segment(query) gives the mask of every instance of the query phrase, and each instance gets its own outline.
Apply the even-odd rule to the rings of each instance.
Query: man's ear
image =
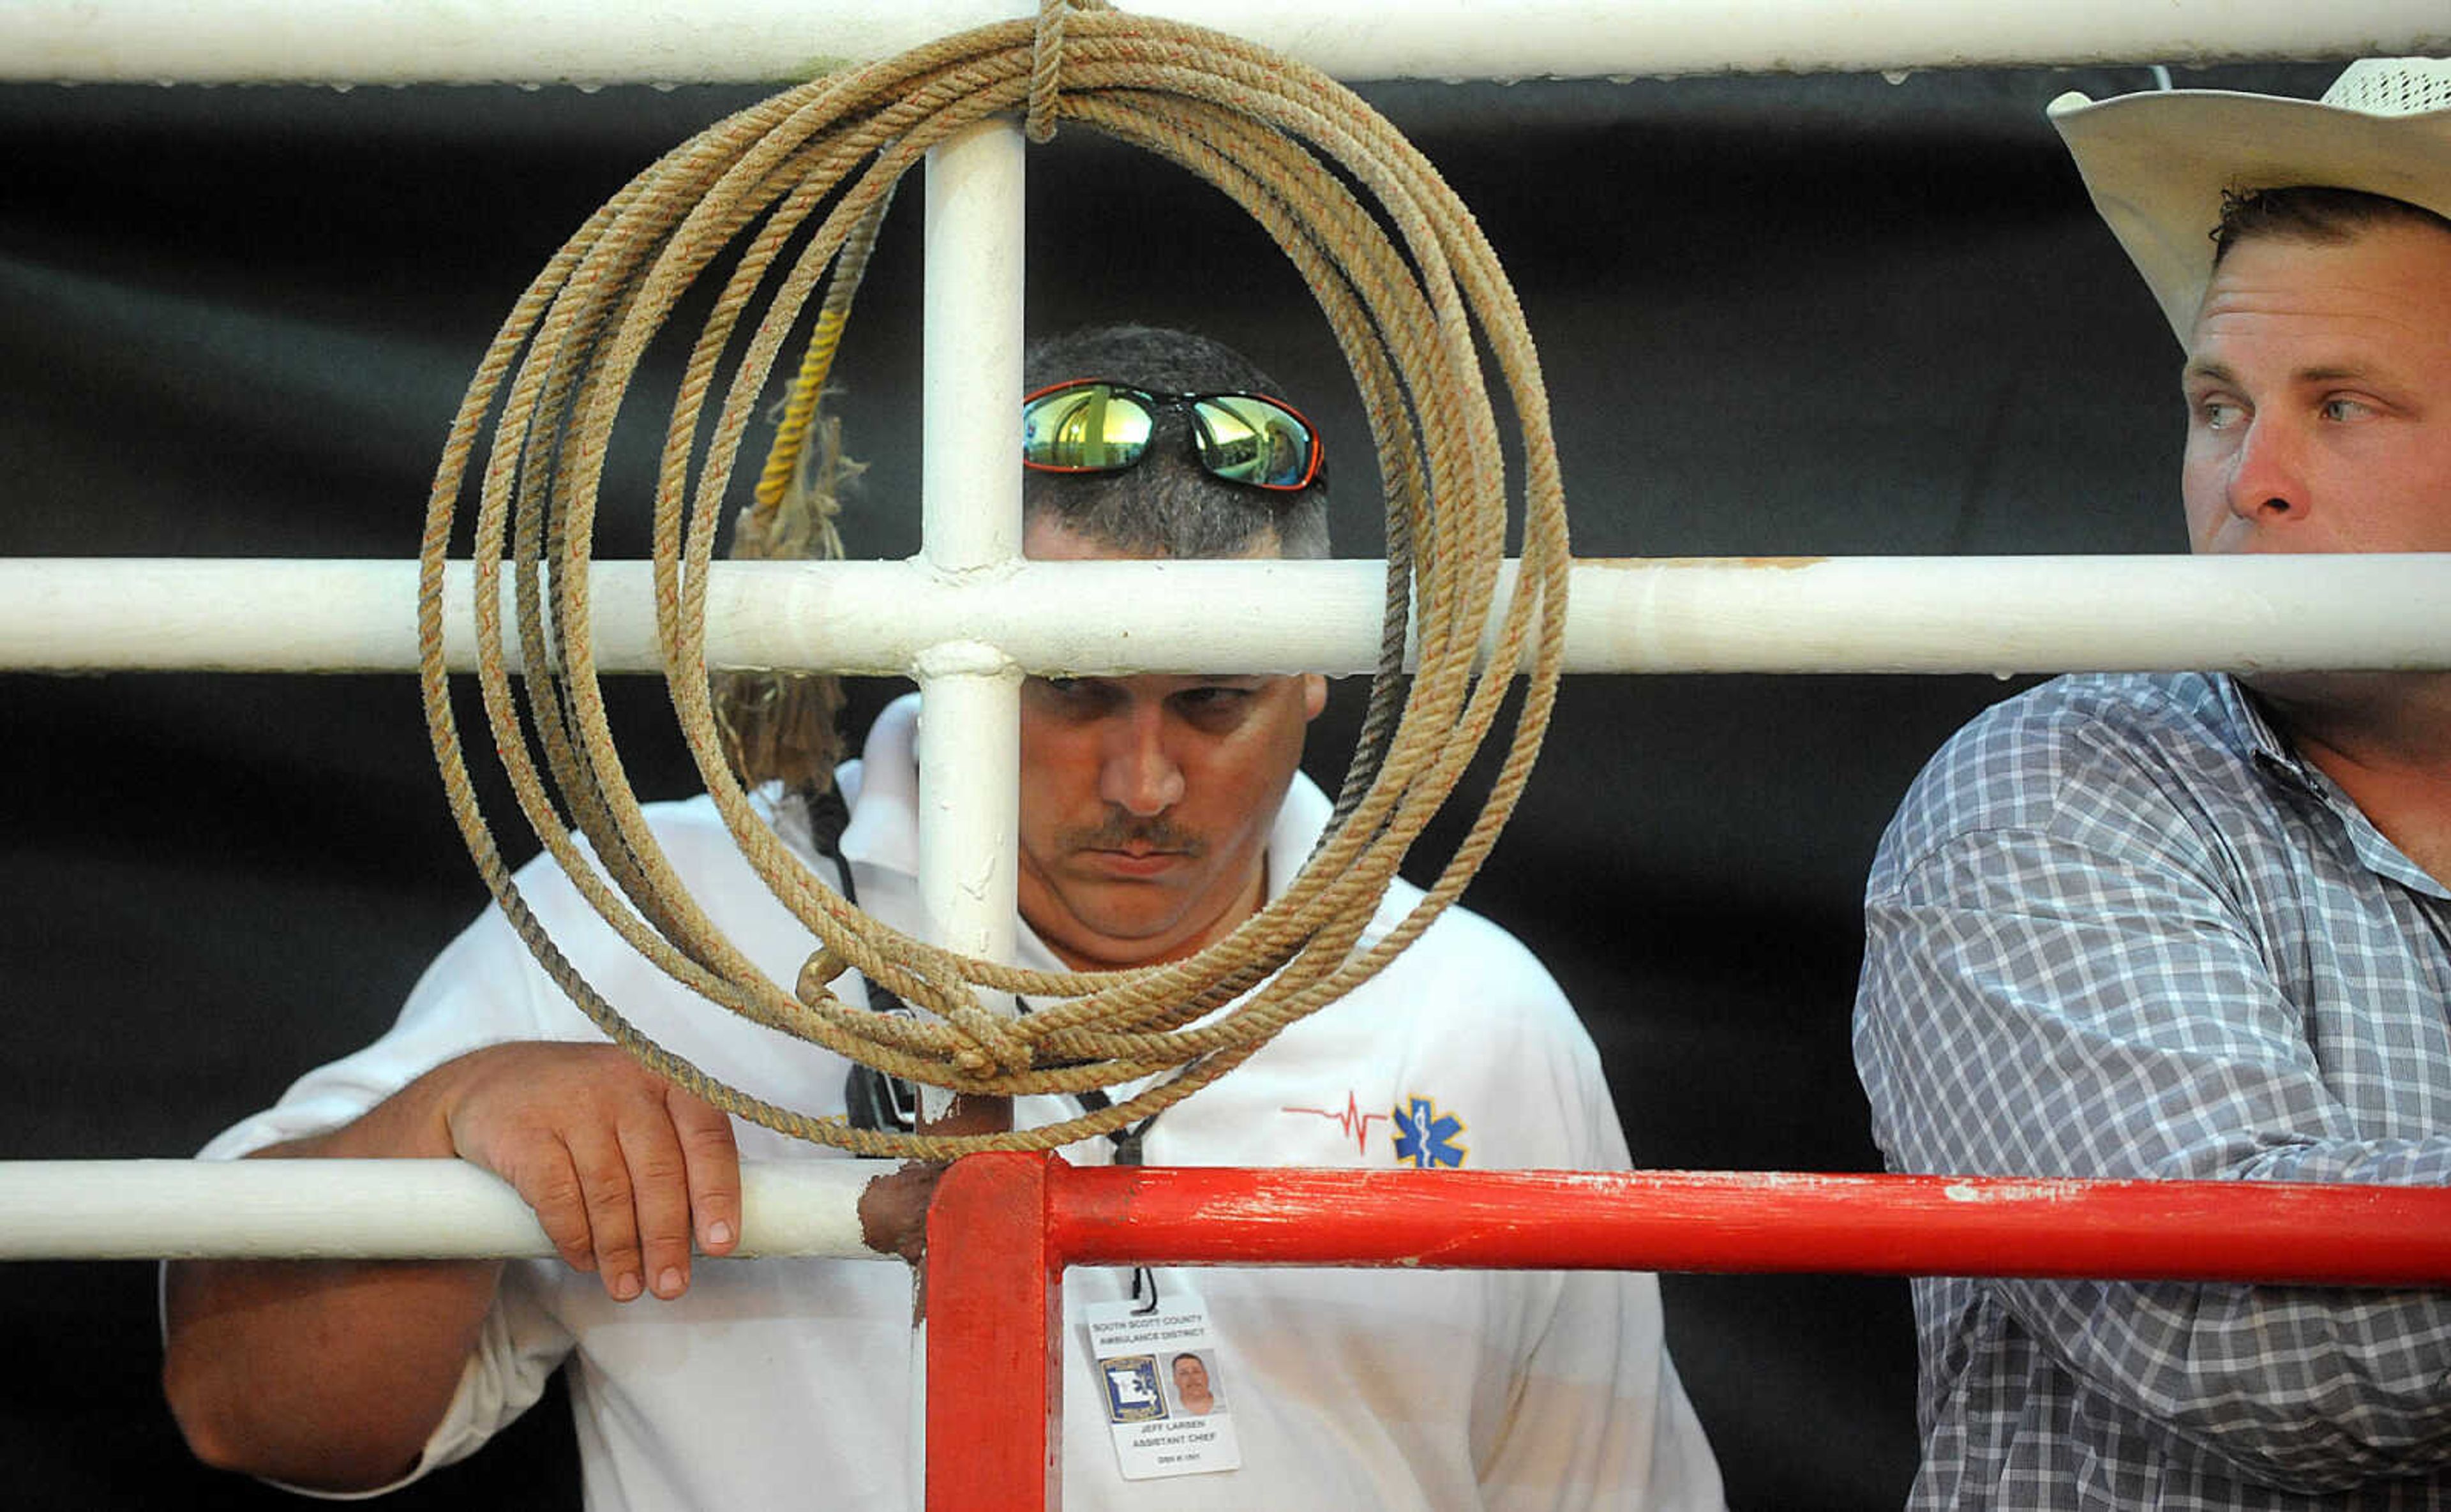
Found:
[[[1314,719],[1323,712],[1325,704],[1327,689],[1325,677],[1316,674],[1303,674],[1304,712],[1306,721]]]

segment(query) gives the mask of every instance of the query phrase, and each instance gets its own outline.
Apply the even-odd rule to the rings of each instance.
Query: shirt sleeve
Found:
[[[304,1074],[275,1105],[221,1133],[201,1151],[201,1159],[236,1159],[270,1145],[320,1133],[347,1124],[429,1070],[487,1044],[579,1037],[585,1023],[568,1009],[499,911],[488,909],[428,966],[392,1028],[371,1046]],[[572,1342],[545,1305],[549,1263],[513,1261],[504,1267],[503,1279],[450,1405],[411,1473],[390,1485],[352,1497],[291,1489],[335,1501],[381,1495],[469,1455],[537,1401]],[[523,886],[540,882],[533,868],[520,877]]]
[[[1893,1168],[1916,1171],[2055,1176],[2440,1184],[2451,1177],[2451,1137],[2365,1138],[2353,1110],[2327,1086],[2300,1009],[2283,992],[2213,844],[2189,842],[2186,816],[2175,808],[2131,815],[2115,846],[2079,821],[1967,831],[1894,872],[1877,869],[1867,905],[1867,949],[1856,1011],[1855,1051],[1879,1138]],[[2451,1464],[2451,1297],[2422,1292],[2207,1285],[1985,1282],[2047,1351],[2084,1383],[2251,1482],[2311,1492]]]

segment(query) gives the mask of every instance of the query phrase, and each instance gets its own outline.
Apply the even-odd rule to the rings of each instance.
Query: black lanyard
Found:
[[[1144,1162],[1144,1138],[1159,1115],[1152,1113],[1128,1129],[1108,1130],[1106,1135],[1113,1147],[1112,1164],[1122,1166],[1141,1166]],[[1093,1088],[1076,1094],[1076,1099],[1086,1112],[1096,1111],[1111,1106],[1111,1101],[1103,1090]]]

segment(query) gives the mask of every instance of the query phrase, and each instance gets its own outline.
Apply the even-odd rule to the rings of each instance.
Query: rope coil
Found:
[[[421,554],[422,692],[446,797],[486,884],[548,973],[605,1032],[660,1073],[730,1111],[788,1134],[867,1154],[941,1158],[984,1149],[1050,1149],[1138,1123],[1239,1065],[1287,1024],[1326,1005],[1380,971],[1461,893],[1514,808],[1544,731],[1560,668],[1568,549],[1562,495],[1537,359],[1513,293],[1477,225],[1423,158],[1362,100],[1316,70],[1204,29],[1049,0],[1036,20],[994,25],[787,91],[709,128],[637,175],[560,247],[510,312],[473,377],[438,466]],[[1386,628],[1363,735],[1326,836],[1282,896],[1195,957],[1127,972],[1039,972],[960,956],[899,933],[853,909],[768,828],[727,764],[708,686],[704,610],[713,546],[739,448],[783,344],[829,268],[843,298],[895,185],[930,147],[991,115],[1026,113],[1031,136],[1076,122],[1174,161],[1227,194],[1262,226],[1305,277],[1356,378],[1388,498]],[[1035,1129],[952,1136],[867,1130],[783,1109],[718,1082],[642,1034],[583,979],[528,910],[475,798],[442,661],[442,576],[471,459],[488,414],[496,414],[473,522],[480,685],[496,752],[536,835],[607,924],[677,982],[729,1011],[905,1078],[972,1095],[1074,1093],[1158,1078],[1114,1104]],[[657,629],[673,707],[709,794],[755,871],[818,943],[793,985],[770,981],[701,913],[654,838],[618,759],[588,636],[590,543],[612,423],[645,348],[698,277],[727,253],[735,261],[690,350],[666,430],[653,517]],[[1525,697],[1483,807],[1422,900],[1382,937],[1364,936],[1409,845],[1445,802],[1495,720],[1529,649]],[[1510,532],[1506,455],[1476,331],[1517,418],[1523,479],[1519,582],[1477,674]],[[845,1005],[824,984],[854,968],[923,1011],[906,1019]],[[527,704],[523,711],[505,663],[501,602],[506,547]],[[1057,1002],[1018,1020],[978,1007],[979,988]],[[813,344],[833,343],[841,325],[832,295]],[[1418,637],[1417,672],[1402,675],[1407,623]],[[735,352],[735,336],[762,294],[764,307]]]

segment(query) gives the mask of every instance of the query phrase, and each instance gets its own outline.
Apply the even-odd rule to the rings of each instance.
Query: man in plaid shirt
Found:
[[[2451,672],[2091,675],[2060,678],[1987,712],[1948,744],[1914,784],[1884,839],[1870,880],[1854,1045],[1878,1139],[1896,1170],[2077,1176],[2443,1184],[2451,1169]],[[2194,552],[2451,551],[2451,64],[2403,59],[2356,64],[2320,103],[2202,91],[2055,102],[2051,111],[2106,218],[2148,281],[2186,351],[2184,505]],[[1912,1506],[2036,1508],[2451,1508],[2451,1293],[1954,1279],[1916,1282],[1925,1451]]]

